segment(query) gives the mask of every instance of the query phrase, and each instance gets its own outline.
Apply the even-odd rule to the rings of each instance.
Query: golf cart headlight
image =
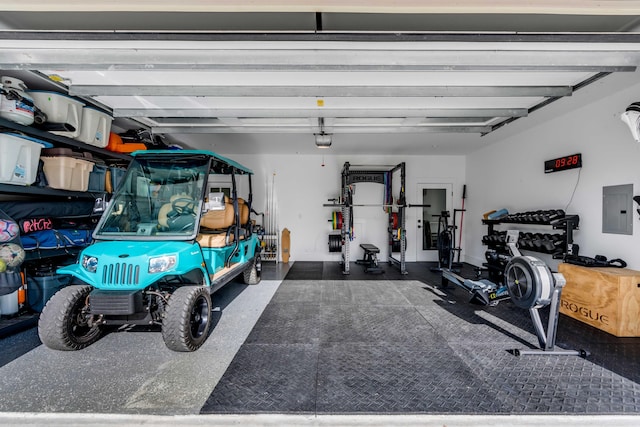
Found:
[[[173,268],[176,264],[177,259],[176,255],[167,255],[165,256],[157,257],[149,259],[149,270],[148,268],[149,273],[155,273],[164,272],[169,270]]]
[[[87,271],[91,273],[95,273],[97,269],[98,263],[98,258],[94,256],[92,256],[84,255],[82,261],[82,267]]]

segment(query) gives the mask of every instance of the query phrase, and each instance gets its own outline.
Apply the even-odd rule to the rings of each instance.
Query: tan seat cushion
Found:
[[[227,233],[205,234],[202,233],[197,235],[197,242],[203,247],[215,248],[219,247],[223,247],[228,244],[233,242],[233,233],[228,236],[229,241],[227,242]]]
[[[215,230],[220,229],[226,229],[230,227],[234,224],[234,209],[230,199],[225,196],[225,210],[210,210],[203,215],[200,225],[206,228]]]
[[[238,198],[238,206],[240,213],[240,224],[244,226],[248,223],[249,219],[249,208],[244,199],[240,198]]]

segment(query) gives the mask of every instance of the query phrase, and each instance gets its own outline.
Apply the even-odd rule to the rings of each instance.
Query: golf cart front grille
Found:
[[[104,265],[102,273],[102,283],[108,285],[137,285],[139,282],[140,267],[134,264],[120,263],[113,263],[115,264]]]

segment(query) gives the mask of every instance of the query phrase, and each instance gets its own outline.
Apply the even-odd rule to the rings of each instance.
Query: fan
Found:
[[[640,103],[634,102],[627,107],[625,112],[621,116],[621,120],[626,123],[630,130],[635,141],[640,143]]]

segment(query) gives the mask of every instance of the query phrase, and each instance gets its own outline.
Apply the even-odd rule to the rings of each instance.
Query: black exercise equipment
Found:
[[[436,246],[438,253],[438,266],[430,268],[431,271],[440,272],[446,269],[452,270],[454,253],[454,240],[455,224],[451,225],[448,222],[450,214],[446,210],[437,215],[433,215],[438,217],[438,222]]]
[[[367,273],[380,274],[384,272],[379,266],[378,263],[377,255],[380,251],[378,247],[372,244],[363,243],[359,245],[364,251],[364,255],[363,259],[357,260],[356,264],[367,266],[364,271]]]
[[[461,209],[454,209],[453,222],[454,226],[456,223],[456,215],[459,211],[460,215],[460,221],[459,234],[458,245],[456,248],[455,241],[455,234],[453,242],[454,249],[457,253],[457,264],[461,265],[460,260],[462,248],[461,247],[463,226],[464,212],[466,211],[465,207],[466,191],[466,185],[463,185]]]
[[[586,267],[611,267],[624,268],[628,265],[625,261],[619,258],[608,260],[605,256],[601,255],[597,255],[593,258],[585,256],[577,255],[567,255],[564,259],[564,261],[570,264],[578,265]]]
[[[389,236],[389,263],[398,266],[402,274],[407,274],[405,262],[406,240],[405,219],[404,209],[408,206],[405,199],[405,162],[400,163],[388,170],[358,169],[353,169],[349,162],[345,162],[342,170],[341,189],[340,197],[329,201],[334,203],[323,205],[325,206],[341,208],[341,228],[341,245],[343,274],[350,274],[350,243],[353,238],[353,206],[380,206],[386,209],[389,218],[388,232]],[[385,185],[386,195],[384,203],[380,204],[353,204],[353,189],[355,184],[364,182],[376,183]],[[392,200],[390,191],[395,174],[399,174],[400,184],[400,190],[397,200]],[[400,260],[394,257],[393,252],[400,252]],[[395,205],[397,206],[398,212],[392,212],[391,208]],[[337,225],[338,219],[336,215],[331,221]]]
[[[342,249],[342,239],[341,235],[335,234],[330,234],[329,237],[328,243],[329,247],[329,252],[340,252]]]
[[[447,269],[442,269],[442,287],[446,287],[449,282],[453,283],[467,291],[470,295],[470,302],[482,305],[494,306],[500,301],[509,298],[508,292],[506,286],[497,285],[489,280],[480,278],[476,279],[469,279],[460,276],[451,270]]]
[[[406,245],[406,220],[405,209],[412,207],[430,207],[430,205],[420,204],[407,204],[405,197],[405,184],[406,174],[404,162],[400,163],[388,170],[381,170],[386,166],[375,166],[381,169],[351,169],[355,166],[346,161],[342,170],[341,193],[339,198],[329,199],[330,204],[324,204],[325,207],[341,207],[341,216],[336,215],[329,221],[337,224],[340,218],[342,222],[341,233],[341,245],[343,274],[349,274],[350,265],[350,243],[353,238],[353,206],[380,206],[384,208],[389,218],[388,225],[388,262],[400,269],[401,274],[407,274],[405,259]],[[382,204],[353,204],[353,197],[355,184],[366,182],[383,184],[385,188],[385,198]],[[397,199],[393,200],[391,192],[393,188],[392,182],[399,174],[399,193]],[[395,255],[398,251],[400,255],[398,260]],[[392,211],[394,207],[398,208],[396,212]]]

